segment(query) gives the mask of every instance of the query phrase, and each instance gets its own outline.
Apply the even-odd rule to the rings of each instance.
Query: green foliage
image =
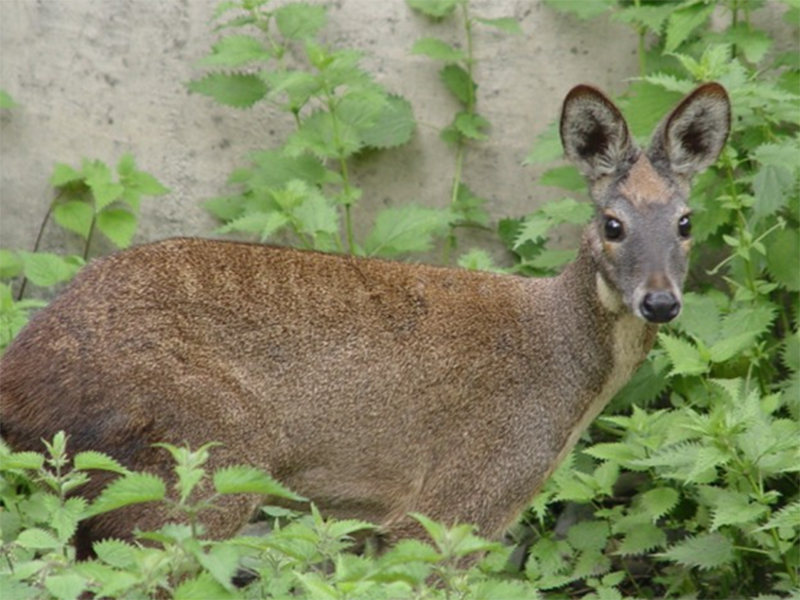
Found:
[[[303,499],[253,467],[232,466],[209,474],[205,468],[214,444],[196,450],[162,444],[175,460],[175,499],[169,499],[166,484],[152,474],[129,472],[111,458],[96,452],[79,453],[70,462],[65,434],[59,432],[44,455],[35,452],[13,453],[0,447],[0,489],[2,537],[0,583],[7,597],[75,599],[88,592],[99,597],[119,598],[165,596],[179,598],[465,598],[537,598],[536,589],[524,581],[506,581],[498,577],[508,553],[500,545],[477,537],[469,524],[448,528],[421,515],[414,516],[430,535],[430,543],[407,539],[380,556],[349,554],[359,538],[369,535],[375,527],[363,521],[325,519],[313,505],[306,516],[273,507],[264,510],[273,516],[271,531],[264,535],[245,535],[222,541],[207,540],[197,519],[225,494],[256,493],[297,502]],[[180,520],[153,532],[138,532],[136,542],[108,539],[93,543],[95,559],[77,563],[69,539],[86,518],[142,502],[170,503]],[[91,504],[74,494],[89,480],[89,471],[106,470],[122,476],[111,482]],[[251,583],[237,588],[233,579],[246,572]],[[209,477],[215,492],[207,495]],[[485,556],[481,564],[465,568]]]
[[[0,109],[4,109],[11,108],[18,106],[18,105],[13,99],[10,94],[4,90],[0,89]]]
[[[379,85],[360,65],[361,54],[350,50],[329,48],[315,40],[326,21],[326,7],[296,2],[272,9],[267,3],[246,1],[221,3],[216,15],[223,37],[197,65],[215,70],[189,84],[189,90],[206,95],[222,104],[244,109],[265,101],[284,113],[296,127],[280,149],[252,153],[250,167],[238,170],[229,179],[239,192],[207,202],[207,208],[224,223],[220,232],[245,232],[266,240],[288,230],[302,247],[328,251],[365,252],[354,238],[351,210],[363,194],[350,180],[348,163],[358,154],[368,150],[386,150],[406,144],[414,133],[415,123],[410,103]],[[372,244],[372,251],[393,255],[393,246]],[[286,59],[290,53],[299,57],[296,62]],[[374,239],[380,231],[372,231],[368,239]],[[429,235],[422,228],[419,235]],[[246,66],[249,72],[238,71]]]
[[[509,17],[490,19],[476,17],[471,14],[468,0],[453,0],[423,1],[407,0],[407,4],[414,10],[429,18],[439,21],[458,14],[464,35],[464,50],[438,38],[430,37],[417,40],[411,48],[411,53],[446,63],[439,72],[441,82],[458,102],[460,107],[449,124],[441,130],[441,138],[455,147],[456,152],[454,173],[450,199],[451,214],[457,215],[462,205],[464,196],[468,194],[471,200],[471,210],[467,213],[461,211],[461,218],[451,221],[443,262],[447,262],[451,251],[457,247],[456,229],[460,227],[486,228],[489,217],[481,207],[486,201],[469,191],[463,180],[463,166],[466,153],[471,143],[487,140],[491,124],[488,120],[477,112],[477,93],[478,85],[475,79],[475,26],[482,25],[497,28],[506,33],[521,34],[521,28],[516,20]]]
[[[50,181],[57,193],[42,223],[33,252],[0,248],[0,312],[0,353],[4,350],[28,320],[32,311],[46,305],[41,300],[22,300],[28,282],[39,287],[51,287],[71,280],[86,262],[94,239],[98,232],[119,249],[130,245],[138,225],[138,214],[142,197],[163,195],[169,191],[154,176],[137,168],[134,158],[126,153],[117,164],[116,174],[103,161],[83,159],[80,170],[61,162],[55,165]],[[64,256],[39,250],[45,228],[51,217],[61,228],[78,236],[83,246],[81,254]],[[13,295],[11,285],[5,282],[21,278],[16,300]]]
[[[702,81],[717,80],[729,90],[734,111],[733,131],[719,164],[696,180],[691,199],[698,254],[680,320],[659,334],[657,347],[640,371],[612,403],[612,413],[598,421],[569,460],[561,466],[535,500],[528,518],[537,534],[525,569],[541,588],[577,591],[589,587],[599,597],[699,596],[713,598],[796,595],[800,589],[800,522],[798,518],[800,431],[797,321],[800,236],[800,166],[798,162],[800,115],[796,60],[787,71],[787,56],[771,53],[772,39],[753,25],[750,13],[763,3],[722,2],[732,17],[726,30],[712,32],[707,25],[714,5],[701,2],[643,4],[558,2],[549,5],[590,19],[602,14],[631,25],[642,36],[655,36],[656,45],[641,44],[640,76],[620,100],[635,136],[643,140],[673,103]],[[550,224],[541,211],[525,219],[505,222],[500,235],[518,255],[520,269],[536,268]],[[541,182],[575,192],[582,188],[573,169],[558,166],[544,174]],[[548,161],[558,157],[556,130],[551,127],[530,154],[527,163]],[[586,558],[587,550],[574,542],[593,538],[600,554]],[[551,533],[558,507],[567,506],[558,519],[566,539]],[[616,581],[601,594],[597,585],[610,575]],[[641,557],[650,555],[646,573],[641,574]]]

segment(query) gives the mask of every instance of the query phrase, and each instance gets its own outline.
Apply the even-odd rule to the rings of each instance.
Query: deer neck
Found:
[[[550,337],[554,345],[547,353],[551,360],[561,363],[555,371],[565,374],[552,398],[548,399],[554,409],[553,414],[555,437],[553,441],[558,457],[554,464],[558,464],[577,442],[581,434],[629,379],[645,359],[653,344],[658,327],[632,314],[624,305],[619,294],[599,270],[594,255],[591,234],[588,230],[583,237],[577,258],[552,283],[549,303],[552,314]]]

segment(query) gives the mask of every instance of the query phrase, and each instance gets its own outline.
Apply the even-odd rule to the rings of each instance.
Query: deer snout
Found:
[[[677,317],[681,309],[681,304],[680,300],[673,292],[666,290],[658,290],[660,291],[648,292],[643,298],[640,305],[640,313],[646,320],[655,323],[665,323],[670,321]]]

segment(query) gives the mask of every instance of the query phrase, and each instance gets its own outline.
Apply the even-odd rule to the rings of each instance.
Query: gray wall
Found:
[[[207,52],[215,38],[209,23],[216,1],[84,0],[0,0],[0,85],[22,106],[3,111],[0,132],[0,245],[29,249],[53,194],[47,180],[56,161],[77,165],[83,155],[114,164],[124,152],[132,152],[140,165],[172,189],[170,195],[143,202],[138,242],[178,235],[209,235],[216,223],[200,208],[199,201],[222,193],[228,173],[243,163],[247,151],[278,145],[291,123],[265,106],[245,111],[220,107],[207,98],[189,94],[184,84],[201,73],[192,65]],[[592,82],[614,94],[637,72],[636,39],[628,27],[599,20],[587,23],[556,12],[538,0],[472,0],[473,14],[488,17],[513,16],[519,20],[525,35],[512,36],[481,26],[476,31],[480,111],[494,124],[490,142],[475,145],[468,155],[464,177],[474,190],[490,200],[489,210],[495,218],[528,213],[544,200],[559,196],[559,192],[536,185],[538,169],[520,166],[533,141],[557,115],[563,95],[577,82]],[[328,43],[364,50],[366,67],[388,88],[410,99],[420,124],[415,139],[406,147],[357,160],[353,174],[364,190],[359,228],[364,229],[374,210],[389,204],[413,201],[435,205],[446,205],[455,154],[439,140],[437,128],[446,125],[457,107],[439,83],[436,63],[408,52],[416,38],[433,35],[459,41],[461,32],[452,22],[434,24],[412,12],[402,0],[340,0],[329,3]],[[45,249],[64,242],[51,227]]]

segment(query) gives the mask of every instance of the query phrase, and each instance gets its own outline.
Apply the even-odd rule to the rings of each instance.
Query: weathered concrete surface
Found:
[[[155,2],[140,0],[0,0],[0,84],[21,106],[3,112],[0,127],[0,246],[30,249],[53,194],[47,182],[56,161],[78,165],[83,155],[113,164],[127,151],[172,190],[169,195],[144,202],[137,242],[179,235],[209,235],[215,225],[199,202],[224,192],[226,178],[235,167],[244,165],[247,151],[277,146],[292,125],[286,117],[264,105],[245,111],[220,107],[207,98],[187,93],[185,83],[202,72],[194,66],[216,39],[209,21],[217,2],[210,0]],[[603,21],[584,22],[554,11],[538,0],[472,0],[473,14],[488,17],[513,16],[519,20],[525,35],[513,36],[485,27],[476,27],[478,107],[493,125],[491,140],[468,151],[464,178],[477,193],[489,199],[493,217],[525,214],[559,192],[536,185],[537,169],[520,166],[533,141],[557,115],[563,95],[577,82],[591,82],[614,93],[636,74],[636,39],[628,27]],[[354,178],[365,190],[356,225],[364,232],[375,211],[385,205],[412,201],[445,206],[454,166],[454,152],[438,139],[438,128],[447,124],[456,107],[438,80],[439,64],[409,53],[415,39],[434,34],[458,43],[463,34],[453,21],[435,24],[412,12],[403,0],[340,0],[330,4],[327,41],[337,47],[350,47],[365,51],[364,65],[387,87],[411,100],[420,125],[414,140],[403,149],[371,155],[355,162]],[[45,248],[57,248],[64,240],[52,226],[46,236]]]

